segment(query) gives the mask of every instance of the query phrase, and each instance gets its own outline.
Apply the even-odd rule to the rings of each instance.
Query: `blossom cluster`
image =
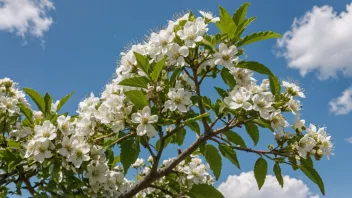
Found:
[[[24,108],[31,108],[25,97],[25,95],[22,91],[17,88],[17,83],[13,82],[10,78],[0,79],[0,116],[1,128],[5,131],[11,131],[10,135],[16,138],[17,140],[25,137],[30,134],[30,128],[22,128],[21,124],[19,119],[22,114],[20,108],[21,105]],[[3,123],[7,123],[4,126]]]
[[[162,188],[182,197],[188,197],[187,194],[190,190],[194,184],[206,184],[213,185],[214,178],[210,175],[209,170],[209,166],[203,163],[199,156],[193,155],[187,160],[183,161],[174,168],[173,170],[176,176],[174,181],[167,177],[164,177],[156,181],[155,184],[157,184]],[[132,166],[137,169],[141,169],[140,178],[142,178],[148,174],[152,166],[151,164],[145,164],[143,158],[138,158]],[[153,188],[147,188],[135,196],[138,197],[144,197],[149,196],[156,197],[161,194],[160,190]],[[161,167],[164,167],[170,164],[174,159],[173,158],[163,161]],[[176,182],[179,187],[179,192],[175,192],[170,186],[175,184]],[[153,162],[152,157],[149,157],[148,162]],[[163,197],[171,198],[171,195],[163,195]]]
[[[174,20],[168,22],[167,26],[159,31],[151,33],[142,43],[135,44],[122,53],[114,78],[106,87],[99,98],[92,93],[79,104],[76,116],[57,113],[64,99],[50,104],[52,98],[43,100],[50,109],[38,111],[32,110],[25,98],[24,93],[16,88],[16,84],[7,78],[0,80],[0,122],[8,124],[10,137],[24,144],[24,159],[33,165],[33,169],[60,164],[59,182],[68,182],[73,178],[65,175],[68,171],[83,182],[80,187],[90,197],[117,197],[135,186],[149,174],[153,166],[155,156],[148,159],[149,164],[139,157],[131,166],[136,169],[136,180],[130,180],[125,177],[128,167],[123,163],[123,169],[114,158],[116,151],[122,152],[122,146],[114,147],[122,139],[131,135],[138,145],[142,145],[152,151],[150,141],[175,131],[167,129],[164,135],[163,129],[168,125],[179,125],[182,121],[186,125],[193,121],[199,127],[196,121],[198,108],[213,110],[218,117],[208,127],[213,127],[218,119],[235,117],[239,120],[257,120],[274,132],[277,143],[289,155],[295,156],[297,160],[313,155],[319,160],[323,155],[329,156],[333,147],[330,136],[328,136],[325,127],[319,128],[312,124],[307,127],[304,120],[300,120],[302,105],[298,98],[306,98],[303,89],[293,82],[282,81],[282,85],[285,89],[282,93],[274,94],[271,87],[272,79],[265,79],[258,83],[254,76],[254,71],[240,66],[241,62],[240,58],[241,52],[231,40],[219,38],[212,47],[208,42],[218,38],[208,34],[208,25],[220,21],[210,13],[200,11],[201,17],[195,17],[191,11]],[[198,156],[191,155],[172,169],[172,176],[164,176],[152,183],[184,198],[195,184],[213,184],[213,178],[209,173],[208,168]],[[204,79],[211,76],[215,78],[220,72],[222,77],[227,71],[233,84],[222,93],[223,100],[217,100],[215,104],[197,101],[205,99],[200,95],[200,85]],[[149,187],[137,193],[136,197],[170,197],[157,188]],[[293,125],[287,121],[285,113],[292,113],[296,118]],[[163,168],[174,162],[174,158],[164,161],[159,167]],[[172,189],[173,181],[179,185],[179,193]],[[28,121],[21,122],[22,112],[29,112],[24,114]],[[287,132],[290,127],[294,129],[294,133]],[[161,151],[157,144],[153,149]],[[203,122],[208,121],[203,116]],[[176,134],[169,138],[175,138]]]

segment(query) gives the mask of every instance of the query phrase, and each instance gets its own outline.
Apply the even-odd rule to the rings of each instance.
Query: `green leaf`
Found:
[[[45,109],[46,115],[50,115],[52,102],[52,98],[47,92],[44,97],[45,105]]]
[[[23,88],[24,92],[26,92],[28,95],[33,101],[37,106],[40,111],[44,114],[45,114],[45,102],[43,98],[39,93],[32,89],[28,88]]]
[[[133,52],[136,58],[137,63],[137,67],[141,69],[143,71],[148,75],[149,75],[149,70],[150,66],[148,58],[136,52]]]
[[[232,18],[234,22],[235,22],[237,26],[243,22],[245,20],[248,7],[251,4],[248,2],[246,2],[243,4],[237,9]]]
[[[275,163],[274,168],[273,166],[273,171],[275,175],[278,182],[283,189],[284,183],[284,181],[281,173],[281,169],[278,163]]]
[[[223,7],[219,6],[220,17],[220,21],[216,22],[216,25],[220,30],[222,34],[227,34],[231,39],[234,35],[237,27],[235,22],[233,21],[231,16],[230,15]]]
[[[227,92],[223,89],[215,86],[216,87],[214,87],[219,95],[223,98],[225,98],[227,96]]]
[[[261,127],[270,129],[273,133],[274,131],[274,130],[271,126],[270,121],[265,120],[261,118],[259,119],[255,119],[252,121]]]
[[[137,107],[135,108],[141,109],[146,106],[149,106],[147,99],[145,95],[142,91],[138,90],[132,90],[124,92],[125,96]]]
[[[236,82],[233,76],[229,71],[227,68],[223,68],[221,71],[221,73],[220,73],[223,80],[232,90],[236,85]]]
[[[277,101],[278,100],[281,90],[280,82],[279,81],[277,77],[273,75],[271,75],[269,76],[270,88],[272,93],[275,97]]]
[[[264,65],[257,62],[251,61],[241,61],[237,66],[237,67],[244,68],[269,76],[270,85],[271,91],[277,99],[280,94],[281,88],[280,83],[276,76],[272,73],[270,69],[265,66]]]
[[[21,104],[19,106],[20,110],[25,116],[29,121],[31,123],[33,123],[33,114],[32,110]]]
[[[172,138],[167,138],[164,143],[163,149],[164,148],[166,148],[171,141]],[[160,146],[161,142],[160,144],[160,138],[156,143],[156,145],[155,146],[157,151],[160,151]]]
[[[181,74],[182,68],[176,68],[173,72],[170,78],[170,86],[173,87],[174,87],[174,85],[178,76]]]
[[[142,76],[138,77],[134,77],[125,79],[120,82],[119,85],[123,85],[125,86],[136,87],[143,88],[147,89],[148,85],[149,82],[150,84],[150,80],[146,77]]]
[[[205,150],[204,154],[205,158],[209,165],[211,170],[212,170],[214,175],[216,178],[216,180],[218,180],[221,173],[222,165],[222,159],[218,151],[213,145],[208,144],[205,146]]]
[[[178,129],[176,133],[173,135],[173,139],[172,139],[171,143],[175,143],[179,145],[180,147],[183,143],[185,138],[186,133],[186,129],[185,128],[181,128],[179,129]]]
[[[136,161],[138,157],[140,152],[140,148],[139,143],[136,138],[131,138],[122,142],[120,146],[121,149],[120,158],[122,164],[124,169],[124,173],[126,174],[130,166]]]
[[[246,148],[246,145],[244,141],[241,136],[236,133],[236,132],[231,131],[227,131],[223,133],[229,141],[235,144],[236,145],[240,145],[242,147]]]
[[[190,122],[192,123],[188,123],[187,126],[199,136],[200,136],[200,128],[198,123],[196,122]]]
[[[260,190],[264,183],[266,178],[267,170],[267,163],[265,159],[261,157],[256,161],[254,168],[254,175],[258,185],[259,190]]]
[[[244,31],[246,27],[256,19],[256,17],[250,17],[252,18],[245,19],[242,23],[238,25],[235,35],[236,40],[234,41],[236,42]]]
[[[152,80],[157,81],[165,64],[167,57],[164,57],[163,59],[156,63],[150,76],[151,76]]]
[[[318,185],[319,188],[322,194],[325,195],[325,189],[324,184],[322,179],[316,170],[308,164],[304,163],[303,161],[303,164],[301,159],[301,162],[303,166],[300,166],[300,170],[313,182]]]
[[[240,40],[237,44],[237,48],[238,47],[250,44],[251,43],[263,40],[275,38],[280,38],[281,36],[280,34],[270,31],[264,31],[262,32],[254,33],[246,36]]]
[[[57,107],[57,113],[59,111],[68,100],[74,93],[75,92],[72,92],[70,93],[62,98],[62,99],[59,100],[59,103]]]
[[[13,140],[9,139],[7,142],[7,144],[9,148],[20,149],[21,147],[20,143],[17,142]]]
[[[112,163],[111,164],[110,163],[111,167],[115,167],[118,162],[120,162],[120,156],[116,156],[115,158],[114,156],[114,159]]]
[[[219,144],[219,149],[222,155],[227,158],[236,166],[240,169],[240,165],[237,158],[236,152],[230,147],[224,144]]]
[[[205,184],[194,184],[188,194],[191,198],[224,198],[224,197],[216,188],[211,185]]]
[[[185,124],[188,124],[194,122],[203,118],[208,117],[210,116],[209,112],[206,112],[206,113],[198,115],[192,118],[190,118],[184,121]]]
[[[253,141],[255,146],[258,143],[259,139],[259,132],[258,128],[255,124],[251,123],[246,123],[245,126],[247,132]]]

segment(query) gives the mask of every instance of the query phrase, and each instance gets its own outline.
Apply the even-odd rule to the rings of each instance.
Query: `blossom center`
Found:
[[[173,58],[175,59],[179,59],[177,58],[181,56],[179,52],[177,52],[173,54]]]
[[[231,57],[227,54],[223,55],[222,54],[222,59],[226,61],[228,61],[230,58]]]
[[[196,37],[194,33],[192,32],[188,32],[187,38],[189,39],[187,40],[194,40]]]
[[[260,108],[264,108],[265,107],[265,103],[263,101],[259,101],[257,104],[258,107]]]
[[[96,169],[92,171],[92,176],[94,177],[98,177],[100,175],[100,171]]]
[[[77,158],[81,158],[83,156],[83,152],[81,150],[77,150],[76,153]]]
[[[182,100],[180,96],[176,96],[174,101],[175,101],[176,104],[180,104],[182,101]]]
[[[50,137],[50,131],[46,130],[43,132],[43,137],[47,138]]]
[[[141,123],[144,124],[148,124],[149,122],[149,118],[147,117],[142,117]]]

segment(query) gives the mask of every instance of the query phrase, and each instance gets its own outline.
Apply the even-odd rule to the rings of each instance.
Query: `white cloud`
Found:
[[[277,181],[275,176],[267,175],[264,185],[260,191],[258,189],[257,184],[252,171],[241,173],[238,177],[237,175],[229,176],[226,181],[219,185],[218,190],[222,192],[225,198],[267,198],[274,197],[297,198],[319,198],[319,196],[314,194],[310,192],[308,187],[300,180],[295,179],[288,176],[283,176],[284,182],[284,188],[281,188]]]
[[[334,113],[336,115],[343,115],[347,114],[352,111],[352,87],[351,87],[349,88],[348,88],[344,91],[343,91],[341,96],[332,100],[329,102],[330,108],[330,112]]]
[[[47,15],[49,11],[55,9],[53,3],[49,0],[0,0],[0,30],[14,32],[18,35],[23,37],[28,34],[34,36],[39,37],[43,36],[43,33],[49,30],[50,27],[53,22],[52,18]]]
[[[295,19],[290,30],[285,33],[282,39],[279,40],[277,44],[283,50],[278,54],[283,56],[287,59],[289,67],[299,69],[302,76],[303,76],[309,72],[316,71],[318,72],[318,77],[323,80],[332,77],[336,77],[336,74],[340,72],[345,76],[350,77],[352,76],[352,36],[352,3],[346,6],[346,11],[338,13],[329,6],[318,7],[314,6],[312,10],[306,13],[303,17]]]
[[[352,144],[352,137],[348,137],[350,138],[345,139],[347,142]]]

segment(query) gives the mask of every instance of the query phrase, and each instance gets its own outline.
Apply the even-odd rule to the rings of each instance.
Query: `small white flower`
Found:
[[[49,143],[50,143],[47,139],[46,141],[40,142],[36,142],[35,144],[35,148],[33,153],[34,157],[34,160],[38,162],[43,163],[45,158],[51,158],[52,156],[52,154],[50,150],[49,149]]]
[[[158,118],[158,116],[156,115],[151,115],[151,110],[149,106],[145,106],[142,111],[142,112],[133,113],[132,116],[132,121],[133,123],[137,123],[139,124],[137,127],[137,135],[142,136],[146,134],[150,137],[154,137],[156,133],[156,131],[152,124],[157,122]]]
[[[165,102],[163,112],[164,112],[167,110],[174,111],[179,110],[179,111],[184,113],[188,111],[188,110],[187,106],[191,104],[192,102],[190,99],[192,93],[188,91],[185,91],[184,88],[179,88],[181,89],[171,89],[169,93],[168,94],[169,100]]]
[[[151,43],[157,46],[160,46],[161,48],[162,53],[165,54],[167,53],[169,47],[173,41],[175,37],[175,36],[174,32],[166,30],[162,30],[158,33],[152,33],[151,36]]]
[[[7,111],[10,115],[10,116],[20,112],[20,108],[17,106],[18,102],[19,101],[15,98],[9,97],[0,97],[0,110],[5,111],[3,112]]]
[[[298,114],[297,113],[294,121],[294,125],[292,126],[295,131],[299,133],[301,133],[303,129],[304,131],[305,127],[305,120],[300,120],[300,115]]]
[[[268,120],[270,119],[270,112],[274,111],[275,110],[274,107],[271,106],[274,100],[273,95],[269,92],[263,92],[265,93],[260,93],[253,96],[252,99],[254,104],[253,107],[254,110],[259,111],[261,117]]]
[[[288,107],[294,115],[298,114],[301,109],[302,105],[301,105],[300,101],[296,100],[292,98],[291,99],[287,104]]]
[[[108,168],[106,164],[99,161],[92,161],[87,167],[87,172],[86,176],[89,180],[89,184],[92,185],[98,184],[101,183],[105,183],[107,180],[107,174]]]
[[[307,155],[307,153],[311,152],[314,147],[315,147],[316,143],[316,141],[307,134],[302,138],[301,138],[298,144],[298,152],[300,156],[301,157],[305,159],[306,159]]]
[[[236,85],[247,88],[248,90],[252,85],[252,84],[256,82],[256,80],[252,77],[254,74],[254,72],[250,70],[246,69],[238,68],[234,67],[230,67],[229,70],[230,72],[234,77],[236,81]]]
[[[248,111],[252,109],[252,105],[247,101],[249,101],[251,97],[251,93],[243,87],[238,87],[240,88],[236,88],[230,92],[228,97],[225,97],[224,101],[229,107],[231,109],[235,110],[239,108],[242,108]]]
[[[278,130],[279,132],[283,132],[283,128],[285,128],[289,126],[289,124],[281,113],[281,111],[279,110],[275,110],[277,111],[272,112],[270,117],[271,123],[271,127]]]
[[[303,93],[303,89],[299,87],[299,86],[294,83],[286,82],[288,81],[282,81],[283,85],[282,86],[286,88],[287,93],[292,96],[298,96],[302,98],[305,98],[305,94]]]
[[[144,160],[145,159],[139,158],[135,161],[136,162],[131,165],[133,168],[139,168],[143,166],[144,166]]]
[[[217,65],[222,65],[227,68],[230,68],[234,66],[234,63],[238,61],[238,57],[236,55],[238,51],[236,47],[237,46],[231,45],[233,46],[227,47],[224,43],[220,43],[219,46],[219,52],[215,53],[214,57],[215,61],[213,62]]]
[[[60,102],[60,100],[58,100],[54,103],[52,103],[51,108],[51,112],[55,113],[56,111],[57,113],[57,108]]]
[[[199,11],[201,15],[205,18],[206,21],[209,21],[215,23],[221,20],[220,19],[219,17],[214,17],[212,13],[211,12]]]
[[[169,65],[170,64],[174,64],[177,66],[181,66],[181,67],[185,65],[186,63],[184,59],[185,56],[186,58],[189,54],[189,49],[185,46],[180,47],[178,44],[172,44],[167,52]]]
[[[22,127],[24,128],[15,129],[11,131],[10,130],[10,134],[11,136],[16,138],[16,142],[17,141],[21,139],[26,137],[32,133],[32,129],[29,127]]]
[[[81,102],[79,103],[79,107],[77,113],[82,114],[80,115],[85,115],[89,116],[95,113],[96,111],[96,105],[99,103],[100,99],[96,97],[95,97],[93,93],[91,93],[89,98],[87,98]]]
[[[57,118],[58,127],[60,130],[64,135],[68,135],[72,132],[74,128],[72,123],[70,121],[71,117],[69,116],[65,117],[67,116],[62,115]]]
[[[77,120],[76,127],[76,135],[81,136],[86,136],[93,135],[95,131],[94,131],[96,123],[93,116],[92,117],[85,116],[78,121]]]
[[[186,21],[188,22],[184,25],[183,30],[179,30],[177,33],[181,40],[184,40],[186,46],[192,48],[196,47],[196,42],[198,42],[202,41],[204,32],[199,30],[196,23],[190,21]]]
[[[72,151],[73,150],[72,145],[73,140],[75,140],[74,136],[70,136],[72,137],[70,138],[66,136],[64,136],[61,143],[62,147],[58,151],[61,155],[66,157],[70,156],[70,155]]]
[[[56,131],[57,130],[55,127],[50,121],[46,120],[47,121],[44,121],[42,125],[37,125],[34,127],[35,135],[34,139],[37,141],[42,142],[44,142],[48,140],[54,140],[56,137],[57,136]]]
[[[83,161],[87,161],[91,158],[90,157],[88,154],[90,150],[89,145],[79,140],[75,139],[74,141],[73,139],[72,146],[73,150],[72,150],[71,154],[67,160],[68,161],[73,163],[76,168],[79,168],[81,165]]]

